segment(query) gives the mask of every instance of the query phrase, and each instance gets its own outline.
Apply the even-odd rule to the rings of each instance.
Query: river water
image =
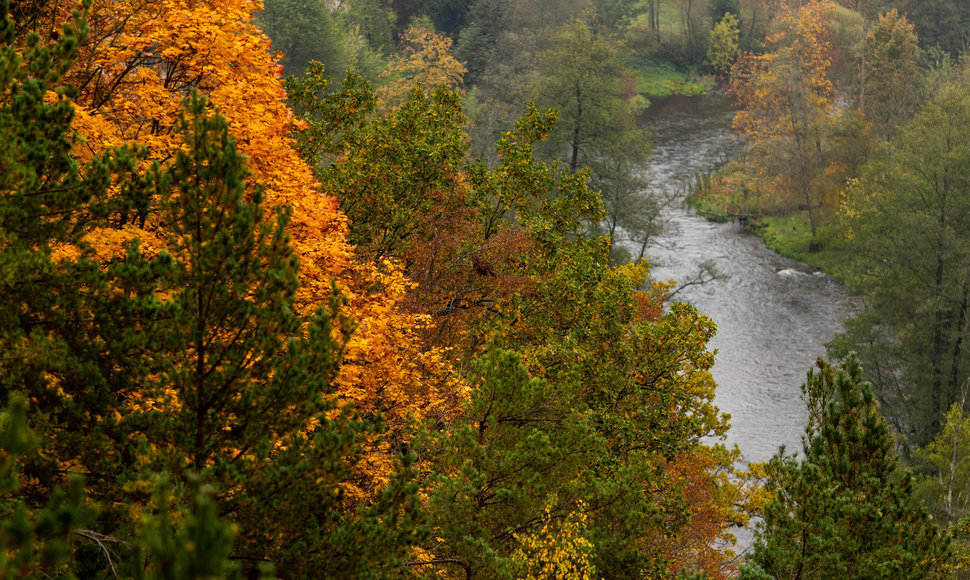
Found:
[[[664,211],[672,229],[647,252],[655,280],[688,281],[702,262],[710,263],[722,276],[703,284],[684,288],[675,299],[691,303],[717,323],[718,333],[709,346],[717,351],[713,375],[717,383],[716,404],[732,417],[727,445],[738,445],[746,462],[765,461],[783,444],[791,451],[798,451],[807,415],[799,389],[816,358],[825,354],[825,343],[842,329],[842,323],[853,311],[853,304],[838,281],[768,250],[760,238],[742,229],[737,223],[715,224],[691,212],[683,200],[686,186],[695,175],[740,151],[742,145],[728,135],[733,114],[729,97],[720,93],[697,97],[672,97],[654,102],[640,121],[652,130],[656,141],[649,169],[652,194],[679,193]]]

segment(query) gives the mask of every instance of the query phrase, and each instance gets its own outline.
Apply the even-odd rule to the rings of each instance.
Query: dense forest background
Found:
[[[970,7],[957,0],[862,2],[755,0],[386,1],[224,0],[0,0],[0,496],[0,573],[3,577],[154,578],[290,577],[593,578],[954,577],[970,562],[967,391],[968,230],[970,87],[965,58]],[[663,227],[662,201],[645,194],[643,172],[652,144],[636,117],[657,95],[704,93],[721,87],[738,99],[735,128],[748,142],[748,152],[702,182],[692,202],[713,217],[748,216],[772,243],[843,278],[868,307],[831,346],[836,365],[821,360],[802,386],[809,417],[800,454],[781,452],[766,465],[741,465],[738,451],[720,443],[730,420],[714,406],[712,320],[671,297],[672,285],[652,280],[643,256]],[[758,518],[754,547],[736,554],[734,532]]]

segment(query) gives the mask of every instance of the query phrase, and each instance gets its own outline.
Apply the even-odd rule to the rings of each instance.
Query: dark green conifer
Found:
[[[187,146],[158,177],[160,222],[167,250],[151,260],[133,246],[125,262],[130,271],[150,270],[156,273],[153,313],[135,330],[153,338],[145,362],[149,369],[141,395],[148,404],[130,417],[142,427],[138,434],[148,445],[147,457],[137,466],[142,477],[155,473],[171,476],[176,495],[192,501],[193,477],[211,486],[222,515],[239,529],[231,558],[244,563],[245,569],[271,566],[286,576],[320,575],[334,577],[353,569],[358,577],[377,576],[418,539],[415,490],[405,468],[374,505],[361,507],[343,495],[341,486],[355,460],[356,437],[370,427],[346,409],[338,411],[332,396],[344,341],[353,330],[351,321],[341,314],[342,300],[335,290],[328,307],[306,316],[297,311],[298,263],[286,232],[289,208],[264,209],[260,188],[247,183],[248,172],[229,135],[225,119],[209,115],[204,99],[193,96],[179,125]]]
[[[21,459],[26,477],[37,482],[17,492],[42,503],[54,487],[67,481],[61,457],[84,467],[90,480],[96,480],[109,470],[95,468],[117,458],[128,439],[115,418],[139,373],[130,371],[126,353],[138,338],[126,333],[125,309],[110,307],[117,304],[107,286],[106,277],[81,239],[93,226],[126,219],[144,210],[145,182],[133,176],[135,149],[111,150],[83,165],[70,154],[74,140],[72,90],[62,82],[88,29],[80,13],[61,32],[54,43],[45,43],[22,22],[13,22],[8,15],[11,8],[8,0],[0,0],[0,239],[0,352],[0,404],[6,405],[15,391],[31,400],[30,426],[41,436],[41,445]],[[110,185],[125,181],[120,195],[107,196]],[[74,250],[58,253],[58,247]]]
[[[30,577],[31,575],[74,578],[70,571],[71,543],[79,537],[95,537],[87,527],[94,519],[96,512],[84,502],[82,479],[77,478],[72,481],[68,490],[56,489],[44,505],[33,507],[11,496],[20,490],[18,460],[36,448],[39,438],[27,425],[27,402],[21,395],[13,396],[6,410],[0,413],[0,491],[3,495],[0,505],[0,578]]]
[[[861,381],[861,367],[853,353],[837,369],[820,359],[817,372],[810,372],[802,391],[810,413],[801,457],[784,454],[784,448],[770,461],[768,488],[775,496],[765,509],[764,520],[742,578],[790,578],[895,579],[932,577],[949,558],[949,541],[923,509],[912,501],[911,476],[897,469],[896,450],[885,419],[879,414],[870,385]]]
[[[0,2],[0,287],[0,404],[28,400],[30,409],[14,405],[7,433],[37,433],[30,446],[4,434],[4,502],[0,502],[0,565],[55,576],[220,577],[242,569],[293,576],[337,577],[351,570],[358,577],[382,576],[419,537],[414,479],[406,466],[373,505],[360,507],[342,495],[339,484],[353,464],[355,439],[366,426],[349,411],[335,412],[331,395],[342,343],[352,329],[336,291],[328,308],[305,317],[294,307],[298,265],[285,232],[288,209],[261,207],[259,188],[246,183],[248,174],[221,118],[207,114],[204,100],[194,97],[180,127],[187,145],[171,164],[140,177],[135,172],[136,150],[113,150],[83,166],[72,155],[73,92],[62,83],[87,28],[81,15],[49,45],[9,20],[9,0]],[[92,231],[151,218],[167,237],[164,251],[131,245],[126,256],[101,263],[83,240]]]

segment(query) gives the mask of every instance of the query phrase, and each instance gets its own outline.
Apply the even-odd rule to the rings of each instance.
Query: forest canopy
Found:
[[[959,569],[966,553],[917,501],[946,511],[946,525],[958,534],[965,508],[925,478],[946,467],[939,450],[961,430],[966,291],[960,272],[960,204],[966,192],[959,134],[966,116],[960,40],[935,17],[966,23],[970,13],[949,0],[897,7],[835,2],[478,1],[98,0],[0,0],[0,486],[0,576],[89,578],[356,577],[484,578],[779,577],[808,560],[828,571],[900,577]],[[662,228],[661,200],[644,190],[652,140],[636,117],[660,93],[698,94],[726,82],[739,101],[736,129],[745,135],[763,190],[779,185],[793,194],[776,201],[806,210],[815,247],[839,224],[859,251],[857,284],[875,307],[850,325],[842,364],[821,363],[803,387],[810,417],[801,458],[780,453],[767,465],[747,465],[723,442],[731,419],[715,406],[713,320],[672,297],[676,283],[653,280],[645,256]],[[921,294],[930,269],[885,290],[905,256],[884,253],[898,231],[940,216],[940,228],[906,248],[942,268],[932,294]],[[737,556],[735,533],[757,515],[764,519],[748,562]],[[892,394],[879,379],[885,360],[908,388]],[[924,464],[915,480],[897,463],[897,448]],[[956,178],[940,190],[920,166]],[[811,485],[820,479],[837,492],[821,498]],[[906,215],[892,224],[880,202]],[[898,445],[889,427],[911,438]]]

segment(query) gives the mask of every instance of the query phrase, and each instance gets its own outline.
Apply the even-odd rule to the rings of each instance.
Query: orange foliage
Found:
[[[829,39],[828,17],[832,9],[831,1],[813,0],[799,10],[783,6],[779,18],[780,30],[768,37],[767,42],[773,50],[763,54],[745,54],[735,67],[731,88],[743,108],[735,117],[734,127],[749,139],[754,147],[767,147],[775,139],[789,136],[802,121],[799,116],[808,114],[812,111],[829,111],[834,105],[837,94],[834,86],[828,77],[832,57]]]
[[[413,275],[423,283],[409,296],[408,305],[414,312],[429,312],[433,318],[434,324],[425,335],[429,347],[451,346],[468,359],[482,344],[472,344],[478,339],[470,331],[477,323],[505,315],[510,297],[531,287],[535,282],[522,271],[521,258],[535,251],[534,243],[521,228],[510,226],[483,238],[479,223],[457,219],[455,221],[435,224],[441,226],[430,239],[417,242],[408,253],[408,260],[412,265]]]
[[[439,86],[455,89],[461,86],[463,77],[468,70],[449,53],[453,41],[445,35],[437,33],[425,25],[419,24],[409,26],[401,40],[404,55],[393,60],[381,76],[390,80],[387,85],[378,90],[377,95],[381,102],[390,108],[397,108],[411,91],[417,88],[429,93]]]
[[[735,472],[734,466],[739,454],[737,450],[729,451],[722,447],[710,447],[700,446],[692,453],[681,454],[666,465],[665,469],[677,483],[672,489],[663,490],[667,501],[682,502],[689,515],[689,524],[679,526],[672,522],[666,529],[677,531],[650,538],[668,561],[673,572],[701,570],[711,579],[723,579],[736,576],[739,567],[734,550],[735,539],[729,528],[732,524],[746,525],[750,514],[758,510],[762,500],[760,482],[757,478],[761,466],[752,466],[751,473]]]
[[[269,40],[250,23],[252,11],[260,7],[248,0],[193,1],[169,0],[162,2],[96,0],[90,10],[92,37],[83,48],[72,79],[81,88],[77,128],[88,150],[78,154],[96,155],[113,146],[132,141],[149,149],[149,161],[166,162],[182,144],[171,129],[190,89],[206,95],[212,108],[218,109],[228,120],[239,151],[249,158],[248,168],[253,172],[252,181],[264,187],[267,209],[279,204],[290,204],[294,210],[290,230],[297,253],[301,256],[302,282],[299,301],[306,306],[321,303],[330,292],[329,278],[349,268],[350,249],[345,242],[346,224],[334,201],[316,194],[311,172],[292,150],[288,135],[294,131],[294,117],[285,104],[285,94],[280,84],[278,63],[268,54]],[[143,228],[127,228],[128,234],[114,236],[119,243],[138,235],[151,246],[153,224],[149,221]],[[102,251],[111,255],[121,250],[107,240],[97,240]]]
[[[807,208],[813,237],[818,227],[819,210],[832,205],[824,200],[826,185],[824,175],[825,157],[831,146],[828,142],[839,115],[836,105],[837,90],[829,78],[833,55],[829,28],[834,4],[829,0],[812,0],[797,9],[783,5],[778,18],[778,32],[768,37],[769,52],[760,55],[746,54],[739,59],[732,71],[731,91],[735,94],[741,109],[735,116],[734,126],[748,141],[750,150],[762,173],[783,177],[787,182],[787,189],[798,193],[801,205]]]
[[[408,286],[402,273],[391,263],[381,268],[356,262],[347,239],[347,221],[334,198],[321,194],[310,169],[294,151],[290,136],[301,127],[286,104],[277,59],[269,53],[269,41],[251,22],[253,12],[261,9],[261,3],[247,0],[94,0],[89,13],[92,34],[81,50],[70,78],[80,89],[74,126],[80,137],[75,155],[82,159],[98,155],[112,147],[132,142],[147,148],[145,171],[154,161],[165,165],[183,145],[173,128],[186,97],[193,89],[207,96],[209,108],[216,109],[227,119],[238,150],[247,157],[251,184],[263,187],[266,212],[283,203],[293,208],[288,233],[300,263],[299,307],[305,312],[327,304],[334,282],[348,301],[346,311],[358,325],[346,346],[343,370],[338,379],[338,397],[354,405],[363,416],[383,415],[388,426],[386,432],[372,441],[351,492],[379,488],[393,469],[393,441],[401,442],[403,428],[415,417],[439,417],[455,404],[460,389],[437,353],[420,353],[415,334],[427,321],[404,311],[400,306]],[[144,252],[153,255],[165,246],[151,213],[144,220],[94,232],[88,238],[104,259],[123,255],[124,246],[137,237]],[[63,6],[58,18],[67,18],[66,10],[76,6]]]

